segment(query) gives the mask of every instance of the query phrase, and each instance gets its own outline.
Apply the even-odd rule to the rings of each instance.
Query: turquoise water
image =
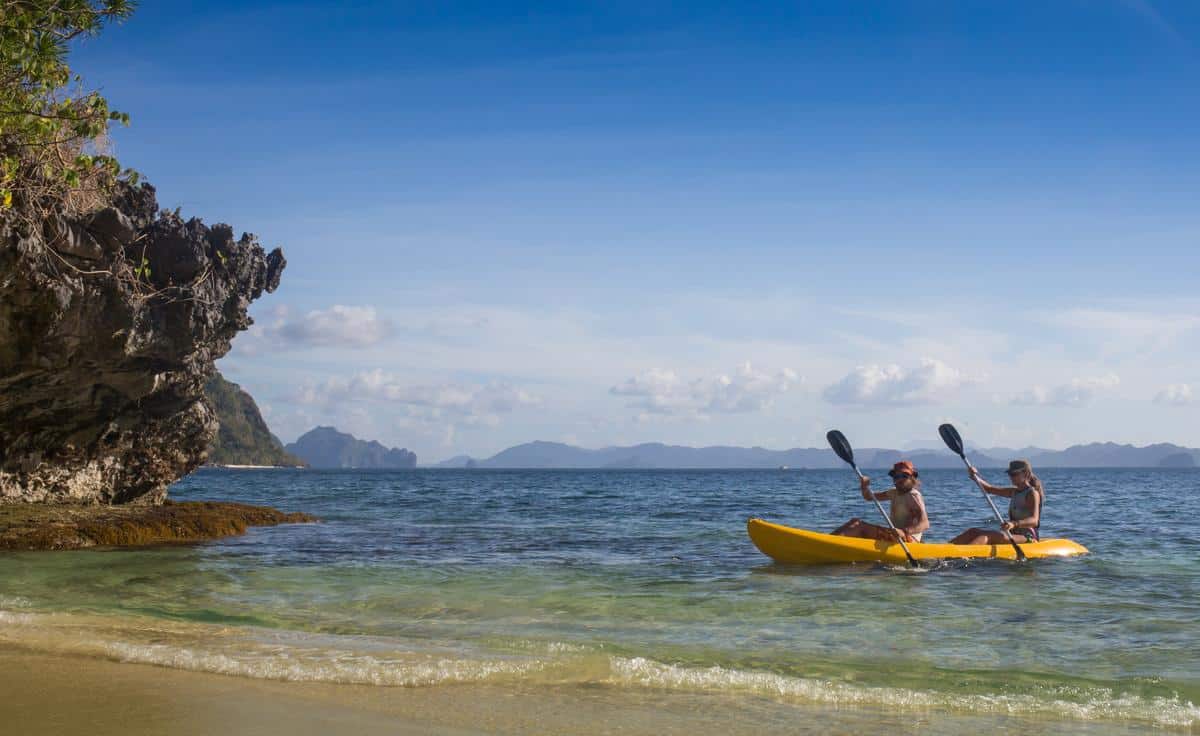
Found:
[[[1200,501],[1200,470],[1061,470],[1042,471],[1048,494],[1042,535],[1069,537],[1092,549],[1089,557],[1020,564],[996,561],[945,562],[924,573],[877,565],[786,567],[774,565],[750,544],[743,524],[752,515],[807,528],[830,529],[853,515],[871,517],[848,471],[448,471],[363,472],[203,470],[176,485],[171,497],[236,500],[316,513],[325,523],[254,530],[245,537],[188,547],[0,556],[0,639],[24,646],[250,677],[435,687],[464,682],[602,686],[615,692],[684,691],[788,703],[1024,719],[1097,734],[1149,728],[1200,731]],[[990,511],[961,471],[922,473],[933,527],[926,539],[945,540],[967,526],[988,524]]]

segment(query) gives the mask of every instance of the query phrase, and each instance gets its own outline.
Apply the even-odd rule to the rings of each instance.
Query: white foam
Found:
[[[0,610],[0,624],[11,625],[29,625],[35,622],[36,618],[35,614],[22,613]]]
[[[412,687],[487,681],[499,677],[519,677],[543,670],[545,662],[524,661],[449,659],[444,658],[412,661],[392,660],[364,655],[301,659],[282,654],[271,656],[240,656],[153,644],[133,644],[114,642],[103,646],[106,655],[124,662],[151,664],[180,669],[273,680]]]
[[[1064,719],[1081,720],[1135,721],[1166,727],[1188,728],[1200,725],[1200,706],[1175,698],[1118,695],[1108,688],[1077,689],[1080,700],[1005,694],[960,694],[881,687],[868,687],[815,678],[792,677],[764,672],[749,672],[718,667],[694,668],[665,664],[642,658],[613,658],[613,679],[615,683],[670,689],[719,692],[738,691],[830,705],[867,705],[916,710],[937,709],[1006,715],[1051,716]]]
[[[417,642],[363,640],[358,637],[322,635],[140,619],[135,621],[67,614],[35,614],[0,610],[0,640],[35,649],[257,679],[410,687],[426,687],[457,683],[503,682],[589,684],[708,693],[742,693],[803,703],[919,711],[932,710],[1073,720],[1123,722],[1186,729],[1200,727],[1200,707],[1176,697],[1145,697],[1118,693],[1103,687],[1048,688],[1036,694],[964,693],[884,687],[719,667],[684,667],[640,657],[608,656],[593,648],[567,643],[529,643],[525,654],[494,656],[464,651],[434,651]]]

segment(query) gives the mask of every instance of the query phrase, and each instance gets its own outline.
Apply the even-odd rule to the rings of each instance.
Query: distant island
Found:
[[[316,427],[286,446],[286,450],[314,468],[398,469],[415,467],[418,459],[412,451],[400,448],[388,448],[376,441],[364,441],[330,427]]]
[[[535,441],[511,447],[489,458],[477,459],[461,454],[433,466],[445,468],[504,468],[727,469],[840,468],[841,463],[829,448],[798,448],[786,450],[772,450],[760,447],[711,446],[700,448],[652,443],[623,447],[587,449],[556,442]],[[981,448],[971,450],[967,455],[976,466],[989,468],[1002,467],[1012,458],[1026,458],[1036,467],[1197,467],[1200,451],[1168,443],[1140,447],[1110,443],[1091,443],[1054,451],[1033,447],[1019,448]],[[947,451],[920,449],[908,451],[879,448],[855,448],[861,467],[885,469],[901,458],[912,460],[919,468],[961,468],[961,459]]]
[[[286,451],[279,439],[271,433],[253,398],[238,385],[226,380],[218,371],[205,384],[205,395],[216,411],[219,424],[218,432],[208,449],[208,464],[226,466],[272,466],[293,467],[304,466],[304,461]]]
[[[288,467],[390,469],[416,467],[416,454],[406,449],[388,448],[376,441],[364,441],[330,427],[316,427],[286,446],[271,432],[253,398],[238,385],[227,380],[218,372],[205,384],[205,395],[215,411],[219,422],[218,434],[208,448],[208,465],[225,467]]]

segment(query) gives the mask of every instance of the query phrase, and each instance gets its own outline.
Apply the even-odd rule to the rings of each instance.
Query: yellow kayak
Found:
[[[757,519],[749,519],[748,524],[749,536],[759,550],[777,562],[795,564],[862,562],[887,562],[905,564],[907,560],[902,547],[897,543],[834,535],[789,527]],[[956,545],[945,543],[909,543],[908,547],[915,559],[976,558],[1016,559],[1015,551],[1010,544],[992,545]],[[1063,557],[1087,554],[1088,550],[1076,542],[1066,539],[1044,539],[1038,542],[1020,544],[1021,548],[1028,558]]]

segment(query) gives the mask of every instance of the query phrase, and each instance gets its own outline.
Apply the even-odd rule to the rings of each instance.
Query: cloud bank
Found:
[[[873,365],[859,366],[841,379],[824,390],[823,397],[831,404],[864,407],[896,407],[938,403],[949,393],[965,385],[977,382],[977,378],[971,377],[939,360],[925,357],[916,367],[907,369],[897,365]]]
[[[1192,404],[1194,400],[1193,392],[1189,384],[1183,383],[1167,385],[1155,395],[1154,402],[1158,404],[1172,406],[1184,406]]]
[[[641,422],[656,417],[684,417],[704,420],[715,414],[748,413],[762,411],[771,407],[777,397],[785,393],[800,380],[794,371],[787,369],[772,373],[756,370],[750,362],[744,362],[733,374],[723,374],[686,381],[673,370],[651,369],[610,388],[611,394],[629,399],[625,406],[640,410],[637,417]]]
[[[263,331],[264,336],[285,347],[327,347],[364,348],[373,346],[387,339],[393,332],[391,323],[379,315],[373,306],[349,306],[337,304],[323,310],[314,310],[300,316],[290,317],[286,306],[277,311],[278,321]]]
[[[1019,406],[1048,406],[1072,408],[1080,408],[1089,405],[1098,393],[1115,388],[1121,383],[1118,376],[1112,373],[1103,376],[1093,377],[1076,377],[1068,383],[1051,388],[1037,386],[1014,397],[1012,403]]]
[[[407,383],[397,376],[376,369],[356,374],[349,379],[333,378],[320,384],[303,388],[295,398],[298,403],[330,408],[356,402],[386,403],[401,411],[405,417],[431,423],[445,423],[469,426],[497,426],[501,417],[524,407],[541,406],[541,400],[530,392],[506,383],[466,384],[454,383],[415,385]]]

